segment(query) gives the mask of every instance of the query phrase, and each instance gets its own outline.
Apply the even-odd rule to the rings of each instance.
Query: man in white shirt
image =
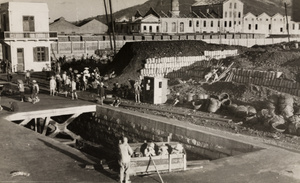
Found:
[[[129,146],[127,137],[123,137],[122,141],[123,142],[119,144],[119,151],[120,155],[119,159],[120,171],[120,183],[123,183],[124,180],[125,182],[125,183],[129,183],[129,172],[131,156],[133,153],[133,151],[130,146]],[[124,179],[124,173],[125,175],[125,180]]]

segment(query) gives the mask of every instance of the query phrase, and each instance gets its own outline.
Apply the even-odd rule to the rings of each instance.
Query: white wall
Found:
[[[23,32],[23,16],[34,16],[35,26],[35,32],[49,32],[49,17],[48,13],[49,13],[48,7],[46,3],[29,3],[13,2],[9,2],[9,16],[10,32]]]
[[[17,65],[17,48],[23,48],[24,50],[24,63],[25,69],[24,67],[25,72],[27,70],[42,71],[44,67],[45,68],[46,68],[46,64],[49,64],[50,67],[50,56],[51,52],[50,48],[51,42],[45,42],[47,41],[41,42],[42,41],[36,42],[32,41],[29,41],[25,42],[10,42],[11,49],[11,53],[12,69],[14,73],[16,71],[15,68]],[[48,54],[49,52],[49,56],[48,61],[42,62],[34,62],[33,53],[33,48],[38,46],[43,47],[48,47],[49,49]]]

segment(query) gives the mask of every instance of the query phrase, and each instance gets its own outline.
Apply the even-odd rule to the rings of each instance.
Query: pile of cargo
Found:
[[[238,50],[221,50],[217,51],[204,51],[204,55],[200,56],[195,56],[171,57],[151,58],[147,58],[143,68],[140,72],[142,77],[146,76],[153,77],[163,77],[168,75],[168,74],[178,70],[182,70],[183,74],[184,72],[187,76],[192,73],[186,73],[186,67],[195,64],[198,66],[205,66],[206,62],[204,61],[209,61],[213,59],[218,60],[238,55]],[[173,77],[182,77],[181,75],[171,74],[167,77],[175,78]]]

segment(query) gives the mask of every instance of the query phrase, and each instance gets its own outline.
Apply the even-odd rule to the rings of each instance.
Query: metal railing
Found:
[[[0,39],[44,39],[42,38],[51,39],[56,39],[57,37],[57,32],[10,32],[6,31],[4,32],[0,32]]]

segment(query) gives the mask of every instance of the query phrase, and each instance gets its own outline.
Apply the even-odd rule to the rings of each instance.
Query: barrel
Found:
[[[246,117],[248,113],[248,107],[247,107],[243,105],[238,105],[240,106],[237,106],[235,114],[237,117]]]
[[[220,108],[221,104],[222,103],[218,100],[213,98],[210,98],[210,102],[207,110],[209,111],[207,112],[211,112],[214,113]]]
[[[209,97],[209,95],[205,94],[198,94],[198,99],[208,99]]]
[[[188,100],[187,98],[188,102],[189,102],[193,100],[193,98],[194,94],[192,93],[188,93]]]
[[[218,96],[218,97],[220,101],[229,99],[229,94],[225,93],[223,93]]]

